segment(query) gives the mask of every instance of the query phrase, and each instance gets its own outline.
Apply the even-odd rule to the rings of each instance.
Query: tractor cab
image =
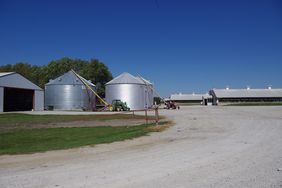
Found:
[[[111,103],[112,109],[112,111],[130,111],[130,109],[127,105],[126,102],[122,102],[121,100],[117,99],[113,100],[112,101],[112,105]]]

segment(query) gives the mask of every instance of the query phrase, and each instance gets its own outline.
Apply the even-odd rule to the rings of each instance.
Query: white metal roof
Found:
[[[32,82],[21,75],[17,73],[13,72],[3,72],[1,73],[0,74],[0,87],[4,87],[19,88],[24,89],[39,90],[43,90]]]
[[[134,76],[126,72],[124,73],[123,73],[107,83],[106,84],[106,85],[117,84],[139,84],[144,85],[145,83],[141,79]]]
[[[66,73],[61,76],[60,76],[53,80],[51,80],[45,85],[85,85],[81,82],[80,78],[81,79],[87,83],[89,85],[95,87],[95,86],[92,82],[88,81],[79,75],[78,74],[78,78],[72,71],[69,71]]]
[[[10,74],[14,74],[16,72],[3,72],[1,73],[0,71],[0,77],[5,76]]]
[[[181,100],[186,101],[184,100],[191,101],[196,100],[194,101],[202,100],[204,96],[205,97],[209,97],[209,95],[207,94],[183,94],[179,93],[181,94],[172,94],[170,98],[172,100]]]
[[[282,97],[282,89],[215,89],[211,90],[213,91],[217,98],[275,98]]]

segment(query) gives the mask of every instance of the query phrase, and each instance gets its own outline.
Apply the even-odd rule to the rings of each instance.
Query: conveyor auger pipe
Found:
[[[85,86],[93,92],[96,96],[96,98],[97,96],[99,100],[103,102],[106,106],[107,107],[111,107],[111,105],[109,104],[100,97],[87,83],[73,70],[71,71],[82,81]]]

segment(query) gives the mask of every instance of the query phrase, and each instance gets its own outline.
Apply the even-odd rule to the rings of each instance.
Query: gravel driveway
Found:
[[[127,141],[82,148],[33,154],[29,155],[0,156],[0,187],[63,187],[67,188],[90,187],[123,187],[197,187],[237,187],[273,187],[282,188],[282,107],[208,107],[194,106],[192,107],[184,107],[179,110],[162,110],[160,113],[175,121],[176,125],[165,131],[136,139]]]

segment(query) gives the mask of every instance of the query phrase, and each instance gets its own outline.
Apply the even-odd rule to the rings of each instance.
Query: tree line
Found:
[[[20,74],[28,79],[43,89],[45,84],[49,82],[50,79],[54,79],[62,75],[72,69],[87,80],[91,80],[96,86],[97,90],[97,93],[103,97],[105,96],[105,89],[104,85],[113,78],[111,73],[108,68],[105,64],[96,59],[87,60],[77,59],[73,59],[66,57],[56,60],[52,61],[45,65],[39,66],[21,62],[12,65],[10,64],[0,66],[0,72],[16,72]]]

